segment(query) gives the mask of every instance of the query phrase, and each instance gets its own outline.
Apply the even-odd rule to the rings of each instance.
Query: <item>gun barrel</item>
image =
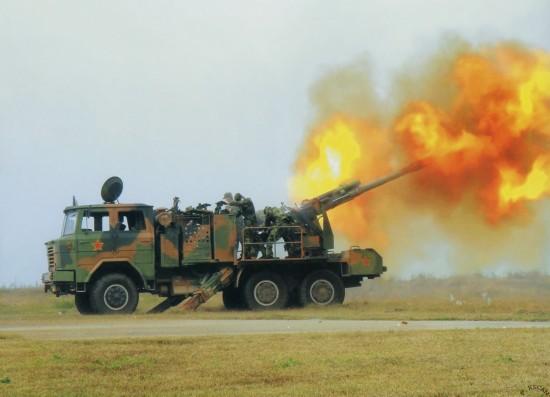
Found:
[[[392,181],[410,173],[415,172],[423,168],[423,164],[419,162],[415,162],[391,174],[381,178],[369,183],[361,185],[358,190],[362,193],[373,189]]]
[[[331,209],[353,199],[358,196],[366,192],[376,188],[410,173],[415,172],[423,168],[424,164],[419,161],[417,161],[393,173],[366,184],[358,184],[354,186],[354,189],[349,191],[345,194],[327,203],[323,207],[324,211]]]

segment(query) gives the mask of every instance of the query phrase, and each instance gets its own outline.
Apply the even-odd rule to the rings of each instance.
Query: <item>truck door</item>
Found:
[[[91,271],[97,264],[101,260],[109,256],[114,252],[115,248],[112,231],[110,227],[110,215],[108,209],[85,209],[81,211],[81,215],[78,220],[76,233],[77,237],[78,262],[77,272],[84,270],[87,272]]]
[[[144,209],[118,209],[116,216],[117,221],[116,240],[116,244],[117,256],[125,257],[139,269],[147,279],[154,277],[154,235],[152,223],[147,219]]]

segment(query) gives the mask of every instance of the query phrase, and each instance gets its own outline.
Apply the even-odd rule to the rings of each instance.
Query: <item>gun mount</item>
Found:
[[[313,198],[304,200],[298,208],[289,208],[289,211],[295,221],[303,226],[308,234],[320,237],[320,242],[317,251],[325,251],[334,248],[334,239],[332,230],[329,219],[327,215],[327,211],[350,201],[365,193],[410,173],[415,172],[423,168],[424,164],[419,161],[407,166],[395,172],[366,184],[362,184],[358,181],[352,181]],[[321,227],[320,219],[323,218],[323,226]]]

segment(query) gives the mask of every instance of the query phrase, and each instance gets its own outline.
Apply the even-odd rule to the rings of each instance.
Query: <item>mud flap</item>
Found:
[[[232,280],[232,276],[235,271],[231,268],[227,267],[222,269],[211,276],[190,296],[184,300],[180,307],[186,310],[196,310],[199,306],[207,301],[219,291],[230,284]]]

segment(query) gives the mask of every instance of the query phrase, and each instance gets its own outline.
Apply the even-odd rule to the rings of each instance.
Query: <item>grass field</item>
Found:
[[[419,277],[406,281],[383,279],[367,281],[363,287],[348,290],[348,298],[343,306],[324,308],[298,308],[286,310],[266,312],[228,311],[224,310],[220,296],[215,297],[196,312],[185,312],[177,308],[172,309],[161,316],[185,316],[189,318],[227,318],[248,319],[252,318],[305,319],[309,318],[340,319],[450,320],[454,319],[477,320],[550,320],[550,276],[533,273],[499,278],[476,276],[457,276],[445,279]],[[35,321],[63,321],[63,319],[85,319],[77,313],[71,296],[57,298],[51,294],[45,294],[38,288],[31,289],[0,289],[0,322]],[[157,297],[142,293],[140,304],[136,315],[140,316],[160,301]]]
[[[474,331],[453,331],[272,335],[117,340],[105,341],[40,342],[5,336],[0,341],[2,356],[0,363],[0,395],[7,396],[188,396],[441,396],[536,396],[529,388],[535,386],[550,389],[550,330],[478,330]]]
[[[550,329],[495,329],[481,330],[292,334],[71,341],[44,341],[25,339],[17,335],[0,334],[0,396],[345,396],[550,396]],[[440,279],[420,277],[407,281],[384,279],[369,282],[363,287],[351,291],[343,306],[324,308],[309,308],[269,312],[225,311],[218,296],[195,312],[185,312],[175,308],[163,314],[150,316],[221,319],[226,318],[262,318],[389,319],[400,320],[423,319],[550,320],[550,278],[536,273],[499,278],[469,276]],[[36,288],[26,289],[0,289],[0,324],[97,321],[99,317],[81,316],[75,310],[72,297],[57,298]],[[143,294],[136,317],[146,318],[144,312],[160,300]]]

